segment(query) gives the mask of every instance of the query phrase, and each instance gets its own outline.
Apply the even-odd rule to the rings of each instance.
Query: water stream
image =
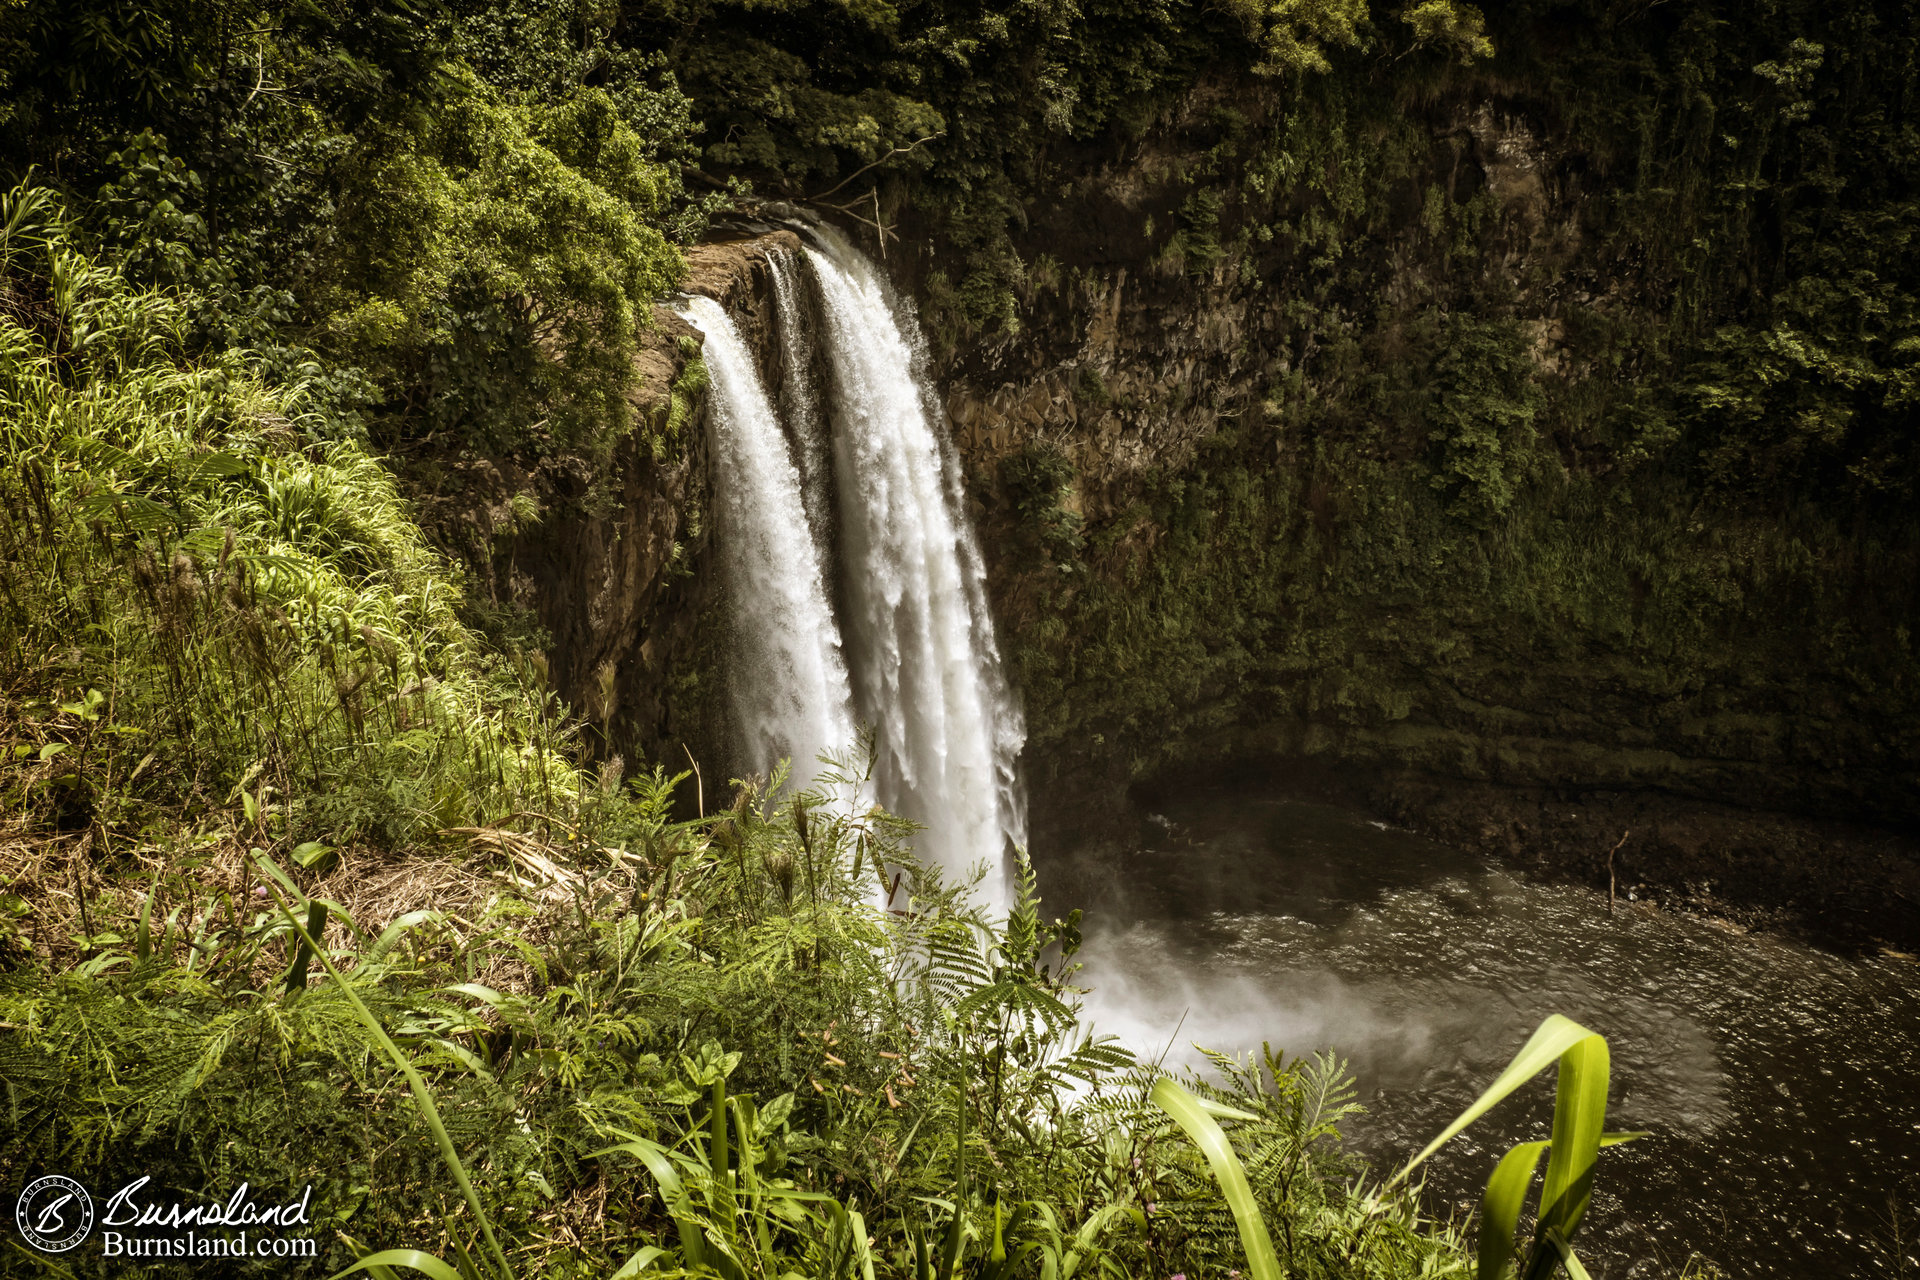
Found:
[[[725,482],[714,485],[718,544],[731,614],[730,682],[736,726],[747,762],[765,771],[785,757],[801,785],[813,776],[820,753],[845,751],[855,736],[852,700],[839,630],[832,612],[821,556],[806,517],[801,475],[750,351],[724,309],[710,299],[695,296],[686,305],[687,318],[705,334],[704,355],[712,385],[711,426],[715,469]]]
[[[1890,1277],[1896,1208],[1913,1252],[1920,1182],[1920,961],[1894,954],[1847,959],[1786,939],[1621,900],[1610,914],[1604,892],[1536,882],[1482,859],[1320,804],[1226,792],[1196,794],[1143,822],[1127,848],[1091,850],[1038,868],[1050,901],[1087,907],[1092,1020],[1149,1055],[1194,1063],[1191,1041],[1229,1052],[1256,1048],[1263,1039],[1296,1054],[1330,1047],[1350,1060],[1371,1113],[1348,1131],[1382,1170],[1398,1166],[1484,1088],[1545,1014],[1559,1011],[1608,1036],[1614,1058],[1610,1125],[1654,1131],[1650,1139],[1602,1153],[1594,1210],[1580,1250],[1596,1280],[1676,1275],[1692,1252],[1719,1263],[1729,1277]],[[1513,1142],[1545,1136],[1552,1098],[1545,1079],[1480,1120],[1433,1161],[1428,1198],[1436,1213],[1474,1205],[1495,1160]]]
[[[958,463],[925,376],[922,348],[913,316],[870,261],[830,229],[810,229],[804,258],[772,257],[776,332],[783,370],[777,411],[749,350],[718,303],[695,297],[686,312],[704,334],[712,381],[718,532],[734,634],[731,681],[742,748],[750,765],[766,771],[781,756],[792,759],[797,782],[811,777],[816,755],[853,748],[856,722],[873,727],[875,799],[925,828],[915,836],[916,853],[956,877],[983,874],[976,898],[991,913],[1005,909],[1012,846],[1025,843],[1024,807],[1015,768],[1025,731],[1004,678],[985,596],[983,563],[966,518]],[[818,354],[830,374],[824,395],[816,395],[808,376]],[[811,325],[810,295],[824,324]]]
[[[774,287],[774,321],[782,356],[782,375],[777,402],[781,418],[790,427],[800,473],[803,505],[822,562],[831,564],[837,524],[828,429],[811,376],[814,354],[802,262],[786,254],[777,252],[767,259]]]
[[[1194,1043],[1233,1053],[1268,1041],[1295,1054],[1330,1048],[1350,1061],[1372,1111],[1348,1132],[1381,1169],[1395,1166],[1460,1111],[1549,1011],[1564,1013],[1609,1036],[1615,1069],[1610,1121],[1654,1136],[1604,1154],[1583,1255],[1599,1280],[1674,1274],[1696,1252],[1743,1278],[1902,1274],[1887,1261],[1912,1246],[1920,1185],[1920,962],[1897,954],[1847,959],[1784,939],[1540,882],[1334,808],[1225,790],[1192,792],[1168,812],[1143,816],[1135,841],[1055,858],[1038,869],[1051,903],[1086,908],[1088,1013],[1146,1056],[1198,1064]],[[783,376],[777,410],[748,347],[718,304],[696,297],[686,311],[708,340],[719,543],[732,612],[735,713],[746,757],[762,770],[786,756],[804,782],[821,752],[845,752],[861,723],[874,731],[875,799],[923,825],[918,852],[958,875],[984,867],[983,906],[1005,906],[1011,846],[1026,837],[1015,765],[1024,728],[999,666],[978,548],[965,518],[959,468],[927,381],[915,320],[872,263],[831,230],[809,229],[804,254],[771,263]],[[1552,1100],[1544,1079],[1498,1107],[1431,1163],[1427,1194],[1436,1213],[1472,1207],[1495,1158],[1513,1142],[1544,1135]]]
[[[921,856],[959,875],[984,867],[978,898],[992,912],[1007,902],[1010,845],[1025,843],[1024,810],[1014,766],[1024,739],[1023,723],[1003,677],[985,595],[983,563],[965,516],[959,469],[924,375],[921,345],[911,315],[871,263],[835,232],[814,231],[806,256],[819,286],[831,386],[828,398],[846,610],[843,619],[858,714],[876,729],[875,782],[883,805],[925,826],[916,843]]]

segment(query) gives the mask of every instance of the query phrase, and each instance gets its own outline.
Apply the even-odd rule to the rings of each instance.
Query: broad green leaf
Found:
[[[1516,1257],[1514,1239],[1527,1194],[1541,1154],[1552,1145],[1548,1140],[1517,1144],[1502,1158],[1488,1182],[1483,1198],[1477,1246],[1476,1280],[1500,1280],[1506,1264]],[[1617,1145],[1648,1135],[1644,1132],[1615,1132],[1602,1134],[1599,1141],[1600,1148]]]
[[[666,1256],[666,1251],[657,1246],[648,1245],[642,1248],[633,1255],[611,1276],[609,1280],[633,1280],[657,1259]]]
[[[324,861],[334,852],[333,847],[317,841],[308,841],[295,846],[291,852],[292,859],[303,868],[312,869]]]
[[[367,954],[369,960],[380,960],[396,945],[405,932],[424,923],[444,921],[444,914],[429,908],[407,913],[394,920],[381,934],[369,949]]]
[[[1500,1280],[1507,1264],[1515,1255],[1514,1239],[1521,1213],[1541,1155],[1551,1145],[1544,1140],[1517,1144],[1502,1157],[1488,1181],[1483,1197],[1477,1246],[1476,1280]]]
[[[1224,1132],[1190,1092],[1165,1077],[1154,1084],[1150,1098],[1179,1123],[1207,1158],[1239,1228],[1251,1280],[1281,1280],[1277,1256],[1242,1167]]]
[[[1550,1154],[1542,1194],[1541,1225],[1559,1231],[1571,1241],[1590,1202],[1593,1171],[1605,1122],[1611,1056],[1604,1038],[1594,1034],[1575,1043],[1561,1055]]]
[[[782,1124],[791,1112],[796,1097],[791,1091],[774,1098],[761,1108],[756,1118],[756,1131],[761,1134],[768,1133]]]
[[[668,1151],[663,1146],[646,1139],[634,1137],[630,1141],[592,1153],[588,1158],[597,1159],[617,1153],[634,1155],[644,1163],[662,1189],[664,1197],[670,1201],[679,1199],[683,1192],[682,1183],[672,1164]]]
[[[1388,1180],[1389,1187],[1402,1180],[1449,1140],[1579,1042],[1596,1034],[1561,1015],[1553,1014],[1546,1019],[1491,1086],[1435,1139]]]

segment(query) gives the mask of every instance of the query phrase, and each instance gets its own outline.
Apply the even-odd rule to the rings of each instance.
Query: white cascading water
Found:
[[[927,828],[915,840],[921,857],[961,876],[984,864],[979,903],[994,914],[1005,909],[1011,894],[1009,844],[1025,844],[1025,812],[1014,766],[1024,740],[1023,720],[1004,680],[985,594],[983,563],[966,519],[959,470],[924,377],[917,327],[870,262],[835,232],[819,228],[807,253],[820,287],[824,317],[823,347],[833,376],[829,406],[846,606],[844,621],[857,713],[875,728],[875,781],[881,803]]]
[[[710,298],[694,297],[686,305],[686,316],[705,335],[704,354],[712,386],[711,424],[718,538],[733,631],[731,690],[738,731],[751,768],[769,772],[780,758],[791,759],[793,784],[802,788],[818,773],[821,752],[845,753],[856,737],[849,683],[820,554],[807,520],[800,475],[751,353],[724,309]]]
[[[834,525],[830,451],[827,429],[809,375],[813,352],[800,261],[784,253],[773,253],[767,258],[774,289],[774,320],[782,356],[782,376],[778,405],[796,443],[806,515],[824,564],[831,564]]]

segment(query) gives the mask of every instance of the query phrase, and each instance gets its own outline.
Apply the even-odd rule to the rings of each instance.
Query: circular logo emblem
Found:
[[[58,1175],[50,1175],[35,1180],[24,1189],[16,1203],[16,1225],[28,1244],[45,1253],[61,1253],[72,1249],[86,1238],[94,1222],[93,1206],[85,1189],[76,1180]]]

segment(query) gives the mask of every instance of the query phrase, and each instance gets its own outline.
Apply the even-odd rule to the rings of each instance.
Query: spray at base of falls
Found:
[[[806,517],[799,474],[751,353],[725,310],[709,298],[696,297],[687,302],[686,315],[706,337],[704,353],[713,390],[711,418],[715,468],[725,482],[715,485],[718,538],[733,629],[731,688],[736,725],[749,762],[766,770],[782,757],[791,759],[794,782],[803,787],[814,775],[821,752],[844,752],[856,738],[848,678],[819,552]]]
[[[997,917],[1012,896],[1010,845],[1025,843],[1025,810],[1014,766],[1024,741],[1024,723],[1004,678],[986,599],[984,565],[967,521],[959,469],[925,379],[917,326],[869,261],[830,229],[816,229],[806,254],[820,289],[824,322],[821,340],[831,373],[830,417],[846,607],[842,620],[857,712],[875,727],[875,779],[881,803],[926,827],[915,839],[921,857],[957,874],[984,863],[981,904]]]

